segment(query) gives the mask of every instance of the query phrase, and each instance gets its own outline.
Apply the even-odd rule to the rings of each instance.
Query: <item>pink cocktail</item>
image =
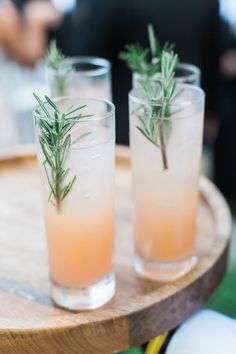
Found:
[[[173,280],[189,271],[196,263],[195,247],[196,241],[196,222],[198,199],[198,186],[202,146],[204,103],[204,94],[202,90],[190,85],[178,85],[176,89],[182,92],[171,107],[171,115],[165,118],[159,117],[152,128],[157,137],[157,146],[152,143],[138,128],[149,130],[151,116],[158,105],[158,99],[149,101],[142,96],[141,90],[135,90],[130,93],[130,130],[132,163],[134,215],[134,224],[136,257],[135,266],[137,272],[146,277],[156,280],[166,281]],[[160,131],[162,134],[159,138]]]
[[[114,125],[114,106],[107,101],[92,99],[60,99],[55,101],[58,107],[63,111],[72,105],[77,106],[87,105],[80,111],[89,116],[80,120],[74,124],[71,130],[63,138],[64,143],[60,145],[62,150],[54,151],[60,155],[55,160],[56,171],[54,167],[54,155],[50,152],[52,156],[53,168],[45,159],[45,153],[40,141],[42,137],[42,127],[40,128],[40,120],[45,119],[50,125],[50,120],[35,113],[36,131],[36,137],[38,148],[38,160],[42,178],[46,233],[47,235],[50,272],[52,287],[52,296],[55,302],[61,306],[72,309],[84,309],[95,308],[105,303],[113,296],[115,289],[115,279],[112,267],[112,260],[114,244],[114,148],[115,144]],[[62,184],[56,175],[63,159],[63,164],[62,168],[66,175]],[[66,139],[72,142],[66,154],[64,149]],[[69,191],[65,190],[69,185]],[[66,131],[66,121],[64,125]]]

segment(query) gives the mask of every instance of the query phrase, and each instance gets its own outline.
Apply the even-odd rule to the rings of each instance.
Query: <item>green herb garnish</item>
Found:
[[[119,58],[124,61],[127,65],[132,71],[141,75],[141,76],[152,77],[152,79],[158,78],[161,70],[161,61],[162,51],[171,52],[174,48],[174,44],[170,44],[169,42],[166,42],[162,49],[158,39],[155,36],[153,27],[150,23],[148,26],[149,48],[143,49],[139,44],[135,44],[127,45],[125,51],[123,51],[119,54]]]
[[[49,78],[54,80],[52,82],[53,84],[53,93],[60,96],[65,95],[66,91],[66,77],[68,73],[72,70],[72,66],[68,59],[57,46],[56,40],[52,40],[49,46],[48,50],[46,54],[46,63],[47,67],[53,71],[53,78]]]
[[[137,115],[139,122],[137,128],[148,140],[161,150],[163,166],[164,171],[168,169],[168,161],[166,148],[168,140],[170,137],[172,128],[172,124],[170,119],[171,113],[171,105],[178,95],[175,91],[175,82],[174,77],[175,73],[174,69],[178,60],[178,56],[172,52],[167,52],[163,51],[161,58],[160,87],[159,85],[159,98],[156,100],[149,96],[150,88],[148,87],[152,83],[146,83],[143,87],[144,94],[146,99],[150,100],[151,104],[151,113],[144,110],[141,106],[141,112],[140,109]]]
[[[45,96],[46,102],[45,104],[35,93],[33,94],[41,109],[42,110],[36,109],[36,112],[39,116],[37,122],[40,131],[39,138],[39,142],[45,159],[43,165],[50,189],[50,193],[48,199],[57,209],[58,213],[60,211],[62,203],[71,190],[76,181],[77,176],[75,175],[71,179],[69,178],[70,168],[66,167],[66,163],[71,146],[90,133],[88,132],[83,134],[74,140],[72,139],[71,130],[78,122],[85,118],[92,116],[93,115],[85,115],[78,112],[87,106],[85,105],[81,106],[76,108],[77,107],[72,106],[63,113],[56,104],[47,96]],[[50,111],[47,108],[49,105]]]
[[[175,71],[178,61],[178,55],[174,53],[173,49],[174,45],[166,42],[162,50],[158,40],[154,34],[153,26],[149,24],[148,31],[150,49],[143,49],[137,45],[131,45],[126,47],[126,52],[122,52],[120,56],[132,70],[141,75],[139,82],[144,97],[150,102],[150,110],[148,110],[142,105],[137,109],[136,114],[139,121],[137,128],[149,141],[161,150],[163,166],[164,171],[168,169],[168,161],[166,147],[171,134],[172,127],[171,120],[167,118],[172,115],[171,106],[177,95],[175,91],[176,86],[175,81]]]

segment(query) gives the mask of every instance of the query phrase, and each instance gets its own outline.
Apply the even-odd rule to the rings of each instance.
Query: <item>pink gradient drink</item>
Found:
[[[55,100],[57,105],[64,109],[72,105],[76,106],[87,105],[83,108],[83,112],[94,115],[76,123],[70,133],[72,139],[75,143],[71,145],[65,164],[65,170],[69,170],[66,181],[71,181],[75,175],[76,179],[70,191],[63,200],[59,209],[49,197],[51,193],[51,187],[47,180],[50,175],[50,170],[45,171],[44,155],[40,144],[38,144],[38,160],[42,178],[46,233],[47,235],[50,272],[52,287],[52,296],[55,302],[63,307],[73,309],[89,309],[98,307],[106,302],[113,296],[115,289],[115,279],[112,267],[112,261],[114,242],[114,148],[115,144],[114,129],[114,106],[107,101],[77,98]],[[35,114],[36,134],[40,136],[38,120],[43,119]]]
[[[150,115],[158,101],[147,101],[142,96],[141,91],[131,91],[130,96],[130,131],[132,158],[133,196],[135,215],[134,222],[136,255],[135,268],[138,273],[148,278],[155,280],[167,281],[175,279],[189,271],[196,262],[195,249],[197,208],[198,200],[198,185],[202,145],[204,101],[204,95],[201,89],[190,85],[179,85],[177,89],[184,91],[176,100],[174,105],[171,109],[172,113],[169,118],[160,118],[158,124],[163,127],[165,141],[167,165],[164,169],[162,151],[145,137],[138,128],[140,124],[140,116],[148,125],[150,121]]]

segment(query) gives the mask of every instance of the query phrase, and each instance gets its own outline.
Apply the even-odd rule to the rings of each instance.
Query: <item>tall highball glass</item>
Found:
[[[195,265],[197,260],[195,252],[196,234],[196,223],[198,199],[198,187],[202,146],[204,103],[205,97],[203,91],[196,86],[181,84],[175,89],[181,93],[170,108],[171,115],[152,120],[153,115],[160,107],[158,100],[147,100],[141,90],[132,90],[129,96],[130,118],[130,133],[132,164],[134,217],[134,230],[136,257],[135,262],[135,269],[141,275],[152,280],[165,281],[174,280],[185,274]],[[155,139],[156,145],[150,140],[149,134],[150,128]]]
[[[72,117],[75,113],[67,117],[63,116],[57,123],[46,116],[39,106],[34,112],[34,116],[39,169],[41,173],[46,234],[47,238],[52,297],[56,304],[65,308],[75,310],[93,309],[102,305],[111,299],[115,291],[115,277],[113,271],[112,264],[114,237],[114,175],[115,167],[114,163],[115,149],[115,110],[113,104],[108,101],[97,99],[75,98],[61,98],[54,101],[62,112],[74,111],[72,107],[85,106],[78,112],[85,113],[88,117],[74,122]],[[59,129],[61,138],[55,149],[50,148],[50,141],[55,141]],[[47,110],[51,113],[52,107],[45,103]],[[68,130],[68,124],[72,124],[72,129]]]
[[[111,85],[111,65],[109,61],[103,58],[89,57],[82,57],[68,58],[67,67],[60,70],[54,70],[50,68],[46,68],[46,75],[50,93],[52,97],[67,96],[78,96],[91,98],[99,98],[111,100],[112,96]]]

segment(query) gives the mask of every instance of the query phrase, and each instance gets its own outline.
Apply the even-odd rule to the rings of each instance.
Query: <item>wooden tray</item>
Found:
[[[137,277],[132,266],[133,248],[131,214],[130,180],[129,149],[122,147],[117,147],[117,244],[115,260],[115,266],[118,282],[116,295],[110,303],[95,311],[79,313],[71,313],[53,306],[50,297],[46,250],[38,173],[34,155],[19,149],[11,155],[0,161],[0,301],[0,354],[96,354],[108,354],[142,343],[167,330],[172,329],[205,303],[221,280],[225,269],[231,223],[228,209],[224,200],[213,184],[204,178],[201,179],[198,227],[198,247],[199,261],[197,267],[189,274],[177,282],[165,285],[144,280]],[[17,153],[18,157],[13,156]]]

